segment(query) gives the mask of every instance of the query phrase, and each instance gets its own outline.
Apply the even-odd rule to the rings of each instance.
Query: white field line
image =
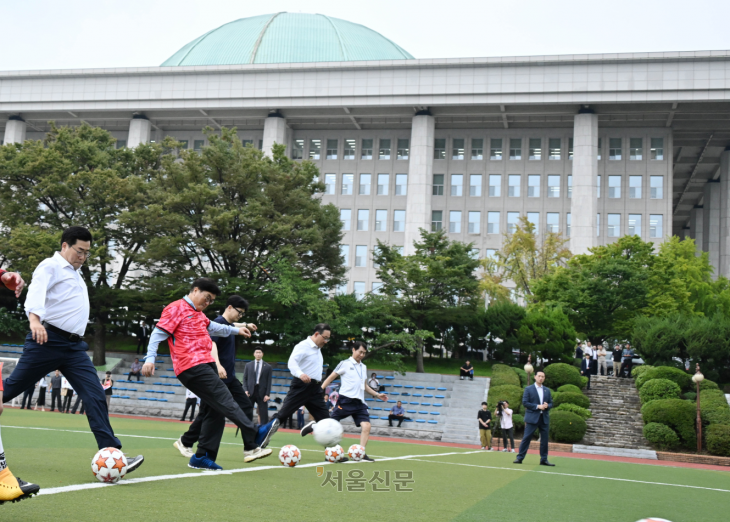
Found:
[[[529,473],[539,473],[549,475],[555,475],[582,478],[588,478],[644,484],[676,487],[693,489],[697,489],[730,493],[730,490],[688,485],[646,481],[609,477],[595,476],[554,472],[528,469],[512,468],[480,465],[439,461],[425,460],[417,457],[413,457],[408,460],[433,463],[480,468],[485,469],[515,471]]]
[[[205,471],[144,477],[133,479],[125,479],[116,484],[110,484],[98,482],[65,486],[53,488],[41,489],[38,495],[48,495],[109,487],[114,487],[123,486],[140,483],[187,478],[214,477],[225,475],[231,475],[237,473],[242,473],[275,469],[290,469],[280,465],[274,465],[272,466],[260,466],[227,470],[215,471]],[[469,453],[480,453],[480,451],[475,451],[471,452],[452,452],[439,454],[423,455],[409,455],[397,457],[383,458],[379,459],[378,462],[399,460],[409,460],[418,457],[438,457]],[[317,467],[333,464],[329,462],[324,461],[322,462],[298,465],[295,469]],[[357,464],[361,462],[350,461],[342,464]]]

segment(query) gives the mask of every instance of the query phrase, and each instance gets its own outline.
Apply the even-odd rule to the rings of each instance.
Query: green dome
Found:
[[[190,42],[165,61],[161,66],[181,66],[316,62],[413,59],[412,55],[378,33],[361,25],[319,14],[282,13],[239,19],[217,28]]]

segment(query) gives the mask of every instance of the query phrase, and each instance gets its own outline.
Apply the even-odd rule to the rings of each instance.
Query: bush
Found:
[[[513,414],[512,418],[515,432],[524,430],[525,424],[524,416],[519,414]]]
[[[707,429],[706,436],[706,443],[708,452],[714,455],[723,456],[730,456],[730,426],[722,425],[712,425]]]
[[[667,379],[673,381],[679,385],[681,391],[692,391],[693,384],[690,375],[681,369],[664,366],[653,368],[639,375],[635,382],[637,389],[641,389],[646,382],[653,379]]]
[[[527,374],[524,369],[520,368],[512,368],[512,369],[518,376],[520,380],[521,386],[523,387],[527,386],[527,380],[528,382]]]
[[[680,387],[673,381],[666,379],[653,379],[646,382],[639,391],[641,402],[643,404],[653,400],[666,399],[679,399],[681,392]]]
[[[571,384],[567,384],[562,386],[557,389],[557,392],[565,392],[582,393],[581,389],[576,386]]]
[[[557,407],[552,409],[555,411],[568,411],[576,414],[582,417],[584,420],[590,418],[592,415],[590,410],[581,407],[571,403],[562,403]]]
[[[573,404],[586,409],[590,408],[590,401],[587,396],[586,396],[581,393],[564,392],[557,395],[559,396],[553,398],[553,406],[556,407],[566,403]]]
[[[719,386],[715,382],[708,379],[705,379],[701,382],[700,387],[700,391],[707,390],[719,390]]]
[[[496,408],[498,401],[507,399],[514,414],[523,412],[524,408],[522,404],[523,389],[519,386],[509,385],[501,385],[503,386],[490,387],[488,394],[488,409],[493,412]]]
[[[496,364],[492,366],[492,376],[490,382],[490,387],[498,387],[506,385],[520,386],[520,379],[514,369],[506,365],[500,364]]]
[[[631,373],[631,377],[636,379],[637,378],[642,374],[649,370],[654,368],[654,366],[648,365],[641,365],[637,366],[633,366]]]
[[[645,425],[643,429],[643,434],[646,439],[653,444],[664,450],[677,448],[680,444],[680,440],[675,431],[663,424],[652,422]]]
[[[571,365],[563,363],[556,363],[547,366],[544,370],[546,378],[545,383],[546,386],[554,390],[566,384],[572,384],[578,387],[581,387],[582,383],[580,372],[577,368]]]
[[[698,395],[694,392],[687,392],[681,395],[683,399],[691,401],[696,401],[696,396]]]
[[[585,389],[588,383],[588,377],[582,376],[580,377],[581,381],[581,389]]]
[[[554,410],[550,414],[550,421],[549,432],[550,438],[556,442],[571,443],[576,443],[582,440],[585,434],[587,427],[585,420],[580,416],[574,413],[567,411]]]
[[[643,405],[641,409],[644,423],[658,423],[663,424],[673,429],[679,437],[682,445],[688,448],[695,448],[697,443],[695,430],[696,408],[692,403],[679,399],[663,399],[649,402]]]
[[[704,425],[720,424],[723,425],[730,425],[730,407],[727,402],[723,393],[719,390],[709,389],[700,392],[700,399],[701,417]]]

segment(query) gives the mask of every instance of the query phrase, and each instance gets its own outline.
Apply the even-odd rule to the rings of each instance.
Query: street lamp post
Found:
[[[700,453],[702,448],[702,426],[701,419],[700,396],[700,384],[704,379],[704,375],[700,372],[700,368],[698,362],[696,365],[696,373],[693,375],[692,380],[696,385],[696,409],[697,415],[696,419],[697,439],[697,452]]]
[[[533,373],[534,369],[532,365],[531,364],[531,355],[528,355],[528,361],[526,365],[525,364],[524,369],[527,374],[527,379],[528,379],[527,383],[528,387],[531,383],[531,374]]]

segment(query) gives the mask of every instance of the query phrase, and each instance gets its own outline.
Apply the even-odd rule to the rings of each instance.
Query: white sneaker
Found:
[[[260,447],[253,450],[248,451],[244,450],[244,462],[248,463],[258,459],[267,457],[272,453],[272,449],[264,449]]]
[[[178,440],[173,443],[173,446],[179,450],[182,455],[183,456],[187,458],[191,458],[195,453],[192,448],[189,447],[185,447],[181,441],[181,436]]]
[[[481,450],[485,450],[485,447],[481,447]]]
[[[515,449],[511,449],[511,453],[516,453]]]

